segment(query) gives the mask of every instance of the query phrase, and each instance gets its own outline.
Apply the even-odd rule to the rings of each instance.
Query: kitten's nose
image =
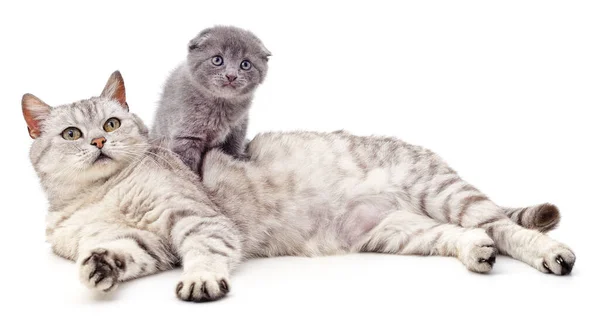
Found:
[[[226,76],[229,81],[232,82],[237,79],[237,76],[235,75],[227,74]]]
[[[92,145],[96,146],[98,149],[102,149],[104,144],[106,143],[107,139],[103,137],[100,137],[92,139],[91,144]]]

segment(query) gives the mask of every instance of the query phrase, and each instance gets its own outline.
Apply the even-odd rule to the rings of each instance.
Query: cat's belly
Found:
[[[254,214],[262,218],[255,221],[255,225],[247,233],[247,248],[252,256],[268,256],[293,255],[314,256],[347,253],[356,251],[368,237],[371,230],[375,227],[391,212],[397,210],[398,204],[392,197],[384,195],[368,195],[338,203],[332,202],[328,204],[319,198],[290,201],[288,206],[283,206],[278,213],[263,212]]]
[[[291,172],[275,171],[264,172],[254,177],[249,170],[234,173],[230,172],[210,190],[214,193],[213,200],[231,217],[241,225],[247,227],[244,233],[246,237],[246,250],[249,256],[265,256],[298,255],[309,256],[328,255],[352,252],[357,250],[373,228],[379,224],[389,213],[406,206],[397,196],[394,187],[384,182],[381,171],[376,171],[361,178],[350,176],[342,178],[319,174],[295,175]],[[249,175],[244,178],[235,175]]]

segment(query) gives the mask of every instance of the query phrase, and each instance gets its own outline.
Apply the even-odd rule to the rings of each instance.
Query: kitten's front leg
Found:
[[[174,224],[171,234],[173,243],[182,259],[183,267],[183,275],[176,288],[176,296],[182,300],[198,302],[211,301],[222,298],[229,292],[230,286],[229,276],[231,270],[241,261],[241,244],[237,231],[231,222],[223,216],[216,214],[212,216],[192,216],[183,218]]]
[[[150,232],[133,230],[110,230],[109,235],[103,235],[98,232],[94,232],[93,237],[83,239],[80,246],[82,250],[77,261],[80,279],[83,284],[92,289],[104,292],[109,292],[115,290],[120,282],[155,273],[159,271],[170,269],[175,262],[175,258],[168,250],[160,238]]]
[[[184,134],[179,134],[172,138],[169,148],[178,155],[183,162],[194,172],[199,173],[200,171],[201,160],[207,146],[207,142],[204,137]]]
[[[248,122],[247,118],[240,123],[240,124],[233,128],[227,137],[221,148],[225,153],[230,155],[236,158],[246,160],[249,156],[245,154],[246,140],[246,135]]]

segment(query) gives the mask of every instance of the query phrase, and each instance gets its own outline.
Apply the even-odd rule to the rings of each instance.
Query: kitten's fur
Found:
[[[576,257],[568,247],[537,231],[524,228],[520,224],[546,230],[558,221],[558,210],[550,204],[521,209],[505,209],[497,206],[478,190],[465,182],[436,155],[426,149],[392,138],[354,136],[344,132],[326,134],[306,132],[260,134],[248,146],[249,161],[237,160],[217,149],[210,150],[204,159],[204,183],[169,150],[148,144],[145,125],[133,114],[128,112],[122,78],[117,71],[109,80],[101,96],[53,108],[27,93],[22,103],[25,118],[34,142],[29,156],[50,201],[46,235],[56,254],[77,261],[81,281],[90,288],[106,292],[114,290],[120,282],[169,269],[181,263],[184,271],[175,291],[180,299],[190,301],[216,300],[229,292],[229,274],[243,259],[260,256],[293,255],[310,256],[357,252],[456,256],[470,270],[482,273],[492,269],[497,249],[544,272],[561,275],[570,273]],[[78,127],[83,135],[77,140],[66,140],[60,135],[67,127]],[[111,116],[121,119],[121,127],[111,132],[104,132],[103,125]],[[103,149],[92,145],[97,137],[106,138]],[[112,159],[96,161],[101,151]]]
[[[267,72],[267,61],[270,53],[256,36],[249,32],[235,27],[218,26],[203,31],[196,37],[190,41],[187,62],[178,67],[171,75],[166,82],[151,134],[152,138],[166,138],[168,147],[179,155],[186,165],[198,173],[201,162],[201,157],[206,150],[217,146],[230,155],[242,158],[248,121],[248,113],[255,89],[263,82]],[[242,61],[248,61],[252,64],[248,71],[242,68]],[[217,66],[214,62],[215,57],[220,57],[221,65]]]

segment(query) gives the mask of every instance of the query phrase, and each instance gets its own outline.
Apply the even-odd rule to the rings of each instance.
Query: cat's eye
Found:
[[[104,125],[103,128],[106,132],[111,132],[119,128],[121,124],[119,119],[113,117],[107,120]]]
[[[240,65],[241,69],[246,70],[250,70],[252,66],[251,62],[247,60],[243,60]]]
[[[212,58],[211,60],[212,62],[215,66],[221,66],[223,63],[223,58],[221,56],[217,55],[213,57]]]
[[[82,135],[81,131],[78,128],[74,127],[68,127],[62,132],[61,136],[66,140],[75,140],[79,139]]]

